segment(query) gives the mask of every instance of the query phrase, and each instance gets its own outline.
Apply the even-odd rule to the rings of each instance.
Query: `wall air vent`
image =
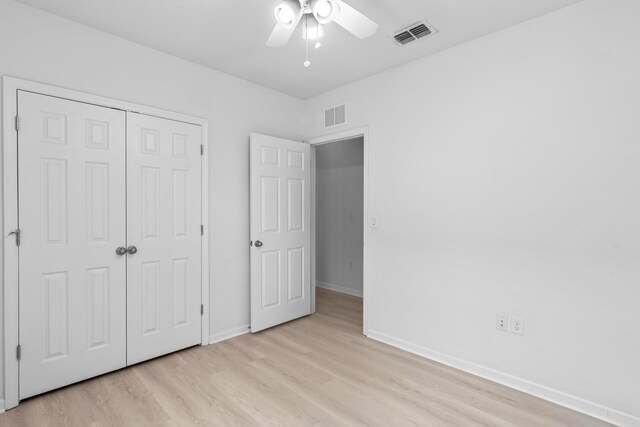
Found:
[[[421,21],[403,29],[399,31],[394,34],[394,40],[399,46],[403,46],[422,38],[435,33],[436,32],[435,28],[425,21]]]
[[[346,104],[342,104],[334,107],[328,108],[324,110],[325,124],[325,128],[328,128],[341,125],[346,123]]]

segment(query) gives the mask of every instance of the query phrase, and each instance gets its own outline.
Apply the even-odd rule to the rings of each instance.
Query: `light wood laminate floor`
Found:
[[[285,425],[292,426],[322,425],[331,426],[356,425],[385,426],[601,426],[609,424],[366,338],[362,334],[362,299],[319,289],[316,314],[254,335],[248,334],[206,347],[195,347],[23,401],[19,407],[0,415],[0,426],[146,426],[185,426],[198,425],[235,426]]]

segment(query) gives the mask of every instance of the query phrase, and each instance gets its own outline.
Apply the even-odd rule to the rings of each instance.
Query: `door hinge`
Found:
[[[16,357],[19,362],[21,359],[21,345],[17,345],[16,350]]]
[[[201,236],[205,235],[204,234],[204,225],[201,225]]]
[[[204,155],[204,146],[205,145],[201,144],[201,156]]]
[[[201,317],[204,313],[204,306],[205,305],[201,304]]]
[[[20,236],[21,232],[20,229],[16,229],[8,234],[7,237],[9,237],[13,235],[15,235],[15,240],[16,246],[20,246],[21,240]]]
[[[19,131],[20,125],[20,120],[18,115],[16,115],[15,118],[15,127],[16,131]]]

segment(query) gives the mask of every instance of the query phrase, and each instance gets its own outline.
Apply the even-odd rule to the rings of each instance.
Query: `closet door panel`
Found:
[[[123,367],[126,363],[126,259],[116,254],[115,249],[125,244],[125,112],[28,92],[18,91],[18,108],[21,126],[18,135],[19,165],[19,220],[21,232],[19,283],[20,342],[21,348],[19,395],[21,399]]]
[[[131,364],[201,343],[201,223],[201,130],[199,126],[128,112],[127,201],[128,231],[128,245],[136,250],[128,255],[128,332],[127,363]]]

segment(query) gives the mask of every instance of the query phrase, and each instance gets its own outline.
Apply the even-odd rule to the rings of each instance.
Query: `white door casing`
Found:
[[[201,263],[202,242],[201,227],[201,126],[134,113],[127,113],[127,201],[128,245],[137,247],[137,252],[128,255],[127,290],[127,361],[128,365],[201,343],[202,268]]]
[[[125,244],[125,112],[28,92],[18,91],[20,126],[19,141],[19,225],[21,229],[19,302],[21,355],[20,368],[20,398],[24,398],[125,366],[126,323],[126,258],[116,254],[114,249]]]
[[[310,189],[310,145],[303,143],[252,133],[250,141],[250,223],[252,244],[251,253],[251,331],[255,332],[310,314],[311,306],[310,260],[311,254]]]

